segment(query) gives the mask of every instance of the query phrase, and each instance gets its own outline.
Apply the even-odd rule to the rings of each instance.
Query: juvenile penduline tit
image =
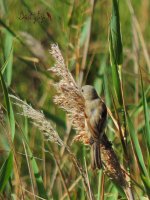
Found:
[[[81,91],[85,100],[85,112],[84,110],[86,120],[86,124],[90,134],[90,142],[92,149],[92,168],[94,169],[98,168],[100,169],[102,168],[102,164],[100,150],[100,146],[101,140],[105,130],[107,118],[107,109],[105,103],[101,100],[93,86],[87,85],[86,85],[81,88]]]

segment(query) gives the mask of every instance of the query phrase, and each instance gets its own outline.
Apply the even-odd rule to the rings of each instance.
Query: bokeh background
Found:
[[[91,187],[95,195],[95,199],[123,199],[118,189],[108,177],[98,171],[93,173],[90,169],[90,149],[79,142],[71,144],[75,131],[70,127],[70,123],[65,112],[56,106],[53,101],[53,97],[56,92],[52,85],[59,79],[47,70],[55,63],[49,52],[51,43],[57,43],[59,46],[67,66],[72,74],[78,85],[90,84],[94,86],[99,94],[105,99],[107,105],[116,118],[116,112],[120,112],[119,108],[115,109],[113,103],[113,94],[112,90],[113,86],[109,50],[109,31],[112,8],[112,0],[106,0],[97,1],[91,0],[39,0],[35,1],[25,0],[0,0],[0,66],[9,94],[14,94],[29,103],[37,110],[42,110],[46,117],[52,121],[61,138],[70,145],[73,152],[82,165],[85,166],[85,159],[89,169],[88,173]],[[5,182],[3,175],[3,166],[12,148],[15,158],[11,167],[11,174],[1,191],[1,199],[47,199],[46,194],[51,199],[87,199],[79,172],[74,167],[68,156],[63,149],[56,144],[47,142],[39,130],[25,117],[18,114],[20,111],[16,105],[12,104],[14,113],[16,126],[14,140],[11,141],[10,136],[12,129],[7,116],[7,108],[4,98],[4,90],[1,84],[0,91],[1,119],[0,132],[0,167],[1,165],[0,178],[1,184]],[[141,149],[146,167],[149,173],[149,151],[146,140],[146,127],[149,128],[149,107],[150,95],[149,88],[150,78],[149,74],[150,70],[150,0],[120,0],[119,5],[123,52],[122,78],[125,104],[131,118]],[[144,188],[142,180],[140,176],[141,170],[138,165],[138,161],[132,150],[133,146],[129,145],[130,153],[131,173],[136,183],[133,183],[134,191],[137,199],[147,199],[148,192],[144,192],[140,187]],[[121,163],[125,162],[120,140],[119,134],[117,134],[113,124],[109,116],[108,123],[107,134]],[[42,177],[41,186],[44,190],[37,186],[38,179],[36,176]],[[27,143],[30,149],[30,154],[24,142],[24,137],[27,137]],[[147,120],[145,124],[145,118],[144,105],[146,105]],[[32,165],[31,158],[31,151],[36,164]],[[146,104],[143,104],[143,92],[145,95]],[[64,184],[69,191],[69,196],[66,192]],[[141,86],[141,76],[142,74],[143,88]],[[130,144],[130,135],[128,141]]]

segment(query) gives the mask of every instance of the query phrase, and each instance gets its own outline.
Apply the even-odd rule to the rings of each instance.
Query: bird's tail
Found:
[[[98,142],[94,142],[92,145],[92,169],[97,169],[95,168],[101,169],[102,168],[102,164],[100,150],[100,143]]]

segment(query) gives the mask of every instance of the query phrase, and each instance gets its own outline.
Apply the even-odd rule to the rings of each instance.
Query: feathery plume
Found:
[[[68,114],[73,123],[73,127],[77,130],[77,134],[73,140],[74,141],[80,141],[84,143],[85,144],[89,144],[89,139],[85,129],[84,103],[84,99],[82,95],[71,74],[68,69],[65,65],[64,60],[61,53],[59,48],[57,44],[52,44],[51,46],[51,50],[50,52],[54,59],[55,59],[55,63],[54,67],[48,69],[60,78],[59,82],[54,85],[55,88],[57,92],[57,94],[54,98],[54,102],[60,107],[64,109]],[[130,190],[129,185],[126,179],[126,176],[123,170],[122,170],[117,157],[112,147],[112,146],[107,137],[105,133],[104,135],[101,144],[101,148],[102,160],[104,164],[104,169],[106,174],[115,182],[123,188],[126,194],[128,199],[132,199],[128,196],[130,196]]]
[[[47,120],[44,115],[41,111],[38,111],[32,108],[33,107],[29,105],[25,102],[13,95],[11,95],[9,96],[17,101],[13,104],[15,104],[19,107],[21,107],[23,111],[20,113],[19,114],[23,115],[33,120],[33,124],[37,127],[38,127],[40,131],[42,131],[45,136],[47,140],[54,142],[62,146],[63,145],[63,141],[61,139],[58,134],[52,126],[50,122],[50,121]]]
[[[54,73],[58,76],[60,77],[60,81],[56,84],[53,86],[55,87],[57,91],[57,95],[54,98],[54,103],[55,103],[65,110],[68,114],[69,117],[72,122],[73,126],[76,130],[79,135],[76,138],[80,137],[80,141],[82,141],[82,138],[84,143],[86,137],[86,139],[88,139],[86,135],[84,134],[83,133],[85,126],[84,119],[85,121],[84,114],[84,99],[82,95],[80,90],[77,85],[68,69],[65,65],[64,60],[59,49],[58,45],[54,44],[51,45],[51,50],[50,52],[54,59],[55,59],[55,63],[54,67],[50,68],[49,70]],[[81,137],[81,134],[79,134],[82,130],[82,135],[84,137]]]
[[[93,195],[90,188],[89,187],[86,173],[85,172],[85,171],[80,164],[73,153],[72,153],[70,148],[69,146],[64,144],[64,143],[59,136],[59,135],[53,127],[53,126],[50,121],[47,120],[44,115],[41,111],[38,111],[32,108],[33,107],[29,105],[25,102],[13,95],[8,95],[15,100],[15,102],[14,104],[23,109],[22,113],[19,113],[19,114],[27,117],[33,120],[33,124],[43,133],[47,140],[48,141],[54,142],[61,146],[65,146],[65,148],[69,155],[74,165],[77,169],[81,175],[84,185],[85,189],[87,193],[88,199],[91,199],[90,196],[91,193],[93,197]]]

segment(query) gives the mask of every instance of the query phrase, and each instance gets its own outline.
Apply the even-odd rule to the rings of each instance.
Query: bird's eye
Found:
[[[81,91],[84,92],[83,88]]]

